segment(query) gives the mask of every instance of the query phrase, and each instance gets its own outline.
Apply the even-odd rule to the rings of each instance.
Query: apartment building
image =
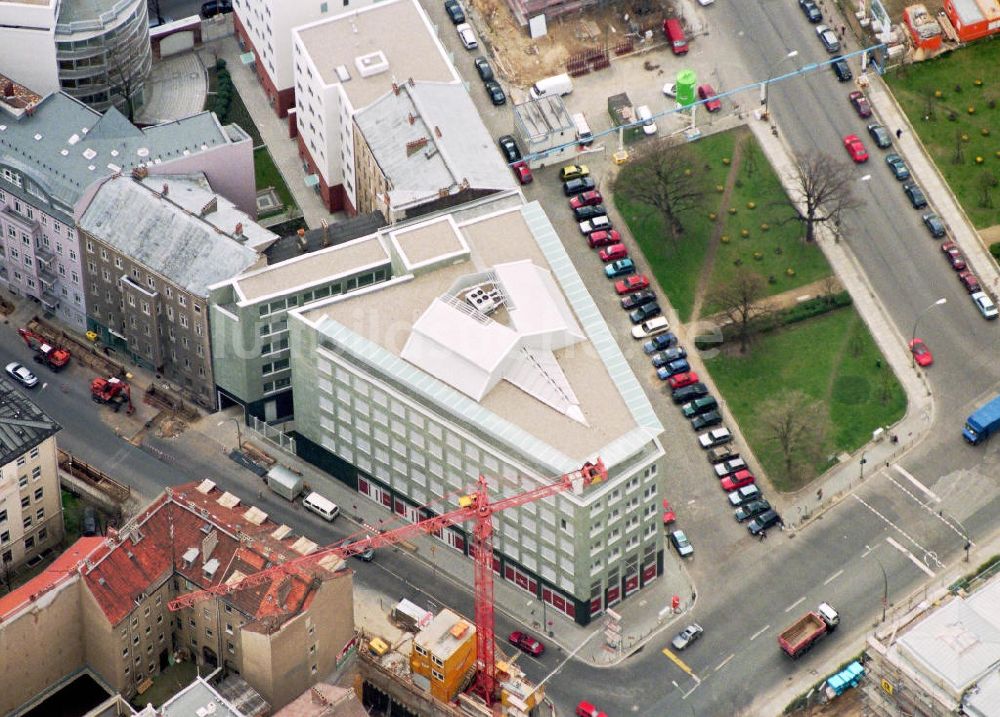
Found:
[[[85,331],[87,310],[83,278],[83,257],[75,225],[78,204],[97,180],[141,167],[151,175],[203,172],[215,190],[244,211],[255,217],[255,184],[251,138],[236,125],[221,126],[214,115],[207,112],[176,121],[140,129],[132,125],[115,108],[100,114],[61,92],[44,97],[1,76],[0,86],[8,89],[0,95],[0,288],[39,300],[43,309],[73,329]]]
[[[345,210],[351,214],[359,209],[355,154],[356,114],[409,81],[460,85],[461,81],[426,14],[415,0],[388,0],[295,28],[293,32],[293,55],[295,90],[295,116],[300,155],[307,169],[306,183],[316,188],[331,211]],[[418,149],[433,151],[424,141]],[[391,35],[384,30],[391,26],[394,30]]]
[[[263,262],[261,252],[277,236],[258,226],[222,198],[182,177],[149,177],[139,173],[135,176],[115,176],[100,182],[82,209],[78,225],[86,259],[85,278],[88,301],[88,326],[105,344],[127,355],[131,360],[162,375],[194,396],[204,406],[215,407],[208,311],[208,285],[237,275]]]
[[[415,521],[442,510],[456,493],[468,492],[481,474],[495,481],[497,496],[531,490],[600,456],[608,468],[609,479],[577,495],[569,492],[495,516],[496,569],[500,577],[583,625],[663,574],[663,537],[656,483],[665,456],[659,440],[661,425],[540,205],[510,193],[487,197],[453,210],[383,229],[369,240],[357,240],[339,264],[342,273],[348,258],[370,263],[383,251],[394,272],[389,280],[293,309],[287,313],[297,452],[401,520]],[[444,546],[468,556],[469,536],[464,526],[452,526],[437,536]]]
[[[246,53],[244,61],[253,64],[256,75],[271,105],[279,117],[285,117],[295,104],[294,80],[292,66],[292,29],[349,8],[353,10],[370,4],[376,0],[278,0],[233,0],[233,15],[236,34],[241,47]]]
[[[25,565],[31,567],[41,560],[40,554],[59,544],[64,533],[55,435],[61,427],[43,412],[23,391],[4,376],[0,381],[0,572],[13,571]]]
[[[5,48],[0,58],[0,71],[44,95],[62,90],[101,113],[114,105],[128,117],[143,104],[146,80],[150,71],[152,58],[148,32],[147,0],[6,0],[0,4],[0,47]]]
[[[286,704],[337,667],[349,651],[354,636],[351,574],[343,560],[331,557],[301,566],[303,573],[277,576],[254,588],[208,599],[175,613],[168,610],[168,602],[178,596],[258,572],[267,566],[306,555],[318,546],[288,526],[275,524],[258,507],[242,505],[239,499],[207,480],[170,488],[121,529],[105,538],[82,538],[37,579],[0,599],[0,643],[20,645],[18,650],[0,650],[6,689],[0,692],[0,712],[5,714],[87,671],[108,688],[133,698],[143,681],[162,672],[174,654],[195,661],[204,674],[220,666],[228,674],[241,676],[275,709]],[[178,705],[177,715],[188,714]]]

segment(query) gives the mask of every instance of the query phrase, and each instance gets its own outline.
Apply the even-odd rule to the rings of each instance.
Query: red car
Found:
[[[621,236],[619,230],[602,230],[591,233],[588,237],[588,245],[592,248],[607,246],[621,242]]]
[[[942,243],[941,248],[952,267],[957,271],[962,271],[966,269],[966,264],[962,255],[956,243],[952,241]]]
[[[725,492],[730,492],[754,483],[755,479],[754,475],[748,470],[744,469],[736,472],[732,475],[722,479],[719,484]]]
[[[981,287],[976,276],[969,270],[959,272],[958,277],[960,281],[970,294],[981,291]]]
[[[594,705],[586,701],[580,701],[575,710],[575,717],[607,717],[606,713],[597,709]]]
[[[921,338],[915,338],[909,342],[909,347],[916,363],[923,367],[930,366],[933,362],[933,358],[932,354]]]
[[[545,648],[543,643],[526,633],[519,631],[513,631],[509,637],[509,642],[524,652],[534,657],[538,657],[544,653]]]
[[[871,116],[872,112],[867,99],[862,91],[852,91],[847,97],[861,118],[867,118]]]
[[[869,156],[864,145],[857,135],[853,134],[843,137],[844,146],[855,163],[863,163],[868,161]]]
[[[721,110],[722,106],[721,100],[716,97],[716,93],[713,87],[709,84],[703,84],[698,87],[698,95],[701,100],[707,100],[704,105],[708,112],[716,112]]]
[[[698,382],[700,380],[696,372],[691,371],[675,374],[668,379],[668,385],[671,390],[675,390]]]
[[[603,200],[602,194],[597,190],[591,190],[575,196],[569,200],[569,205],[571,209],[576,209],[585,206],[591,206],[601,204]]]
[[[668,501],[665,498],[662,502],[663,508],[663,524],[666,526],[676,522],[676,513]]]
[[[512,165],[512,169],[517,177],[521,185],[525,185],[531,183],[533,180],[533,175],[527,163],[523,161],[519,161]]]
[[[644,289],[649,287],[650,283],[649,279],[644,275],[632,275],[616,282],[614,286],[615,290],[618,295],[623,295]]]
[[[605,263],[625,258],[628,256],[628,251],[624,244],[618,243],[609,246],[599,251],[599,256],[600,260]]]

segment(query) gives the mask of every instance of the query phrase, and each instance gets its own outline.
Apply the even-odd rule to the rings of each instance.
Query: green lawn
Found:
[[[295,208],[295,203],[285,182],[266,147],[258,147],[254,152],[255,178],[257,190],[273,187],[284,205],[286,210]]]
[[[868,441],[874,429],[897,422],[905,412],[907,398],[854,308],[844,308],[789,327],[758,336],[747,355],[726,352],[706,360],[707,367],[749,444],[778,490],[787,491],[799,488],[825,469],[828,464],[825,459],[794,481],[781,479],[782,455],[762,435],[756,412],[763,402],[786,391],[798,390],[825,406],[829,414],[830,430],[823,455],[853,451]]]
[[[993,207],[981,207],[981,178],[988,173],[1000,180],[1000,72],[1000,42],[980,42],[935,59],[906,66],[887,75],[886,79],[916,131],[976,227],[984,228],[1000,224],[1000,186],[991,190]],[[961,147],[962,156],[956,164],[956,147]],[[982,158],[982,163],[977,164],[976,157]]]

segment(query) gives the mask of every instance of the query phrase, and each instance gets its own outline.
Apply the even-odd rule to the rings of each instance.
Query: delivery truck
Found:
[[[839,624],[839,615],[835,609],[827,603],[821,603],[816,610],[808,612],[785,630],[779,634],[778,641],[781,648],[785,653],[794,659],[809,650],[813,645],[827,634],[834,631]]]
[[[536,100],[546,96],[553,95],[563,96],[571,93],[573,89],[573,85],[571,77],[567,74],[561,74],[538,80],[530,89],[530,96]]]
[[[974,412],[967,419],[962,434],[966,441],[973,445],[981,443],[1000,428],[1000,396],[997,396]]]
[[[270,489],[287,500],[293,501],[302,493],[304,485],[304,481],[303,477],[280,465],[276,465],[268,471],[265,480]]]

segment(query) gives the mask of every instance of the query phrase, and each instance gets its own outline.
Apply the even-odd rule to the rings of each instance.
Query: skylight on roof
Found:
[[[68,150],[64,148],[65,149],[60,150],[60,154],[63,156],[68,156],[69,152]]]
[[[151,151],[146,147],[141,147],[136,150],[136,154],[140,157],[148,157]]]
[[[40,133],[36,133],[34,136],[34,138],[36,141],[40,141],[42,139],[42,135]]]
[[[93,149],[88,147],[84,150],[82,154],[85,159],[91,160],[97,156],[97,152]]]
[[[389,65],[388,60],[382,51],[378,50],[377,51],[364,55],[355,58],[355,64],[361,76],[367,78],[381,73],[389,69]]]
[[[74,145],[78,142],[80,138],[79,134],[74,133],[67,141],[67,142],[70,146]]]

